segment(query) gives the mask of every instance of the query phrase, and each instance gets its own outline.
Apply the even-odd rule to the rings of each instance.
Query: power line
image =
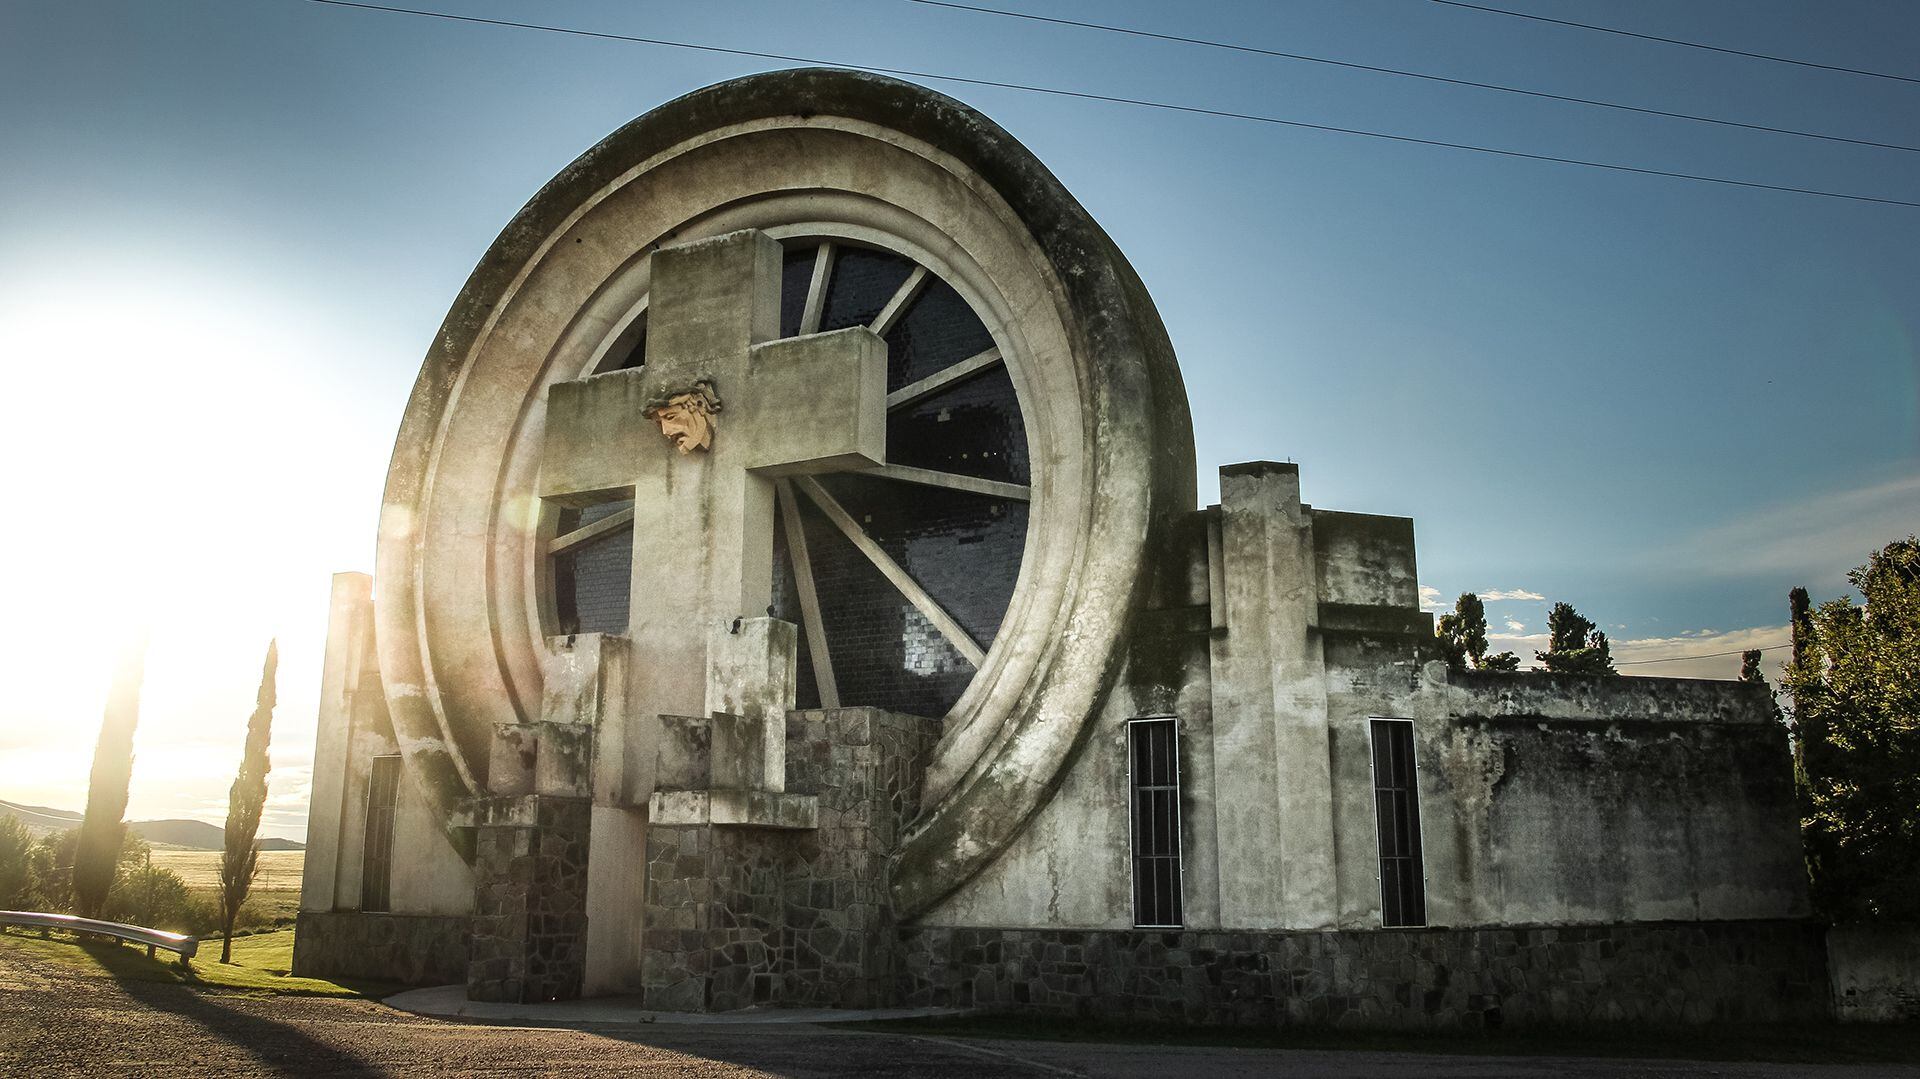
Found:
[[[1615,661],[1615,666],[1678,662],[1741,655],[1749,651],[1772,651],[1791,647],[1790,642],[1756,649],[1741,649],[1705,654],[1624,661]]]
[[[1438,4],[1565,26],[1730,55],[1920,85],[1920,78],[1864,69],[1820,63],[1770,54],[1748,51],[1567,20],[1455,0],[1430,0]]]
[[[1615,110],[1770,133],[1909,152],[1920,152],[1920,146],[1881,142],[1625,104],[1516,87],[1270,49],[1230,42],[1150,31],[1129,27],[1040,15],[943,0],[905,0],[914,4],[1004,17],[1244,53],[1499,92]]]
[[[303,0],[312,4],[425,17],[448,21],[533,30],[578,37],[654,45],[664,47],[817,66],[828,66],[875,73],[1134,106],[1193,115],[1200,115],[1367,137],[1410,144],[1456,149],[1519,159],[1574,165],[1617,172],[1681,179],[1741,188],[1798,194],[1920,209],[1919,202],[1570,158],[1288,119],[1280,117],[1096,93],[879,66],[854,64],[809,57],[535,23],[472,16],[347,0]]]

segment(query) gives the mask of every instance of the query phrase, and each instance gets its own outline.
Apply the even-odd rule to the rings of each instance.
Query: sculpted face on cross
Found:
[[[643,416],[659,424],[661,432],[682,455],[710,448],[716,424],[712,417],[721,410],[722,404],[710,382],[698,381],[684,391],[673,393],[643,409]]]

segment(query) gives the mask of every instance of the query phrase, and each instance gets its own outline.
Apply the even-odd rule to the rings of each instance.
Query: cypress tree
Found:
[[[223,942],[221,962],[230,962],[233,927],[239,911],[248,894],[257,866],[258,849],[256,839],[267,793],[267,775],[270,765],[268,750],[273,709],[276,702],[277,641],[271,641],[268,648],[255,707],[249,720],[242,760],[232,788],[224,833],[224,849],[220,872],[221,884]]]
[[[138,716],[140,690],[143,677],[145,645],[144,640],[124,653],[114,675],[93,761],[86,809],[78,835],[72,880],[75,910],[81,917],[98,918],[115,878],[125,830],[124,817],[128,800],[133,759],[133,738]]]

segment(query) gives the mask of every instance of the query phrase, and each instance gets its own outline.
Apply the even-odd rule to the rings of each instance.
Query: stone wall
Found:
[[[1827,940],[1832,976],[1833,1001],[1836,1018],[1847,1021],[1883,1022],[1920,1020],[1920,925],[1888,925],[1884,926],[1835,926],[1828,931]]]
[[[298,914],[292,974],[302,977],[398,982],[418,986],[437,986],[465,981],[469,958],[470,919],[463,915],[412,915],[379,913],[302,911]]]
[[[910,927],[901,931],[902,961],[897,1003],[908,1006],[956,1006],[1124,1021],[1256,1026],[1303,1024],[1396,1027],[1493,1027],[1505,1024],[1614,1022],[1799,1021],[1830,1015],[1823,929],[1813,922],[1789,921],[1654,923],[1609,926],[1311,932],[1164,932]]]
[[[787,721],[787,793],[819,797],[818,828],[790,830],[723,825],[649,827],[643,996],[648,1007],[670,1010],[729,1010],[755,1005],[866,1007],[883,1005],[894,988],[894,925],[887,893],[889,861],[901,823],[916,814],[921,773],[937,732],[937,722],[868,708],[791,712]]]
[[[586,896],[591,804],[587,799],[532,795],[491,800],[479,828],[475,869],[477,887],[470,962],[465,975],[470,1000],[524,1003],[573,999],[581,994],[586,962]]]

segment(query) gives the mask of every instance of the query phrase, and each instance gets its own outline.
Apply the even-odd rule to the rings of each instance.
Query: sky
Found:
[[[633,116],[704,85],[787,63],[285,0],[0,0],[0,359],[10,383],[0,424],[0,477],[12,507],[0,547],[9,582],[0,627],[0,799],[79,809],[114,655],[141,633],[151,642],[129,817],[222,817],[268,639],[283,649],[266,833],[303,836],[330,574],[370,568],[386,458],[421,357],[467,274],[515,210],[566,163]],[[1471,589],[1487,599],[1495,646],[1532,656],[1551,601],[1568,600],[1608,631],[1623,673],[1731,677],[1739,658],[1643,663],[1783,643],[1787,589],[1843,595],[1846,569],[1920,526],[1920,209],[1651,176],[922,78],[983,111],[1024,142],[1111,233],[1150,288],[1179,353],[1195,424],[1202,501],[1215,498],[1217,466],[1255,458],[1299,461],[1306,499],[1325,508],[1413,516],[1430,610]],[[1920,152],[1757,132],[891,0],[550,1],[414,0],[431,10],[1166,102],[1478,146],[1920,202]],[[1733,56],[1415,0],[1294,0],[1257,4],[1003,0],[1004,8],[1878,142],[1920,146],[1920,7],[1902,2],[1501,0],[1513,10],[1906,77],[1903,81]]]

